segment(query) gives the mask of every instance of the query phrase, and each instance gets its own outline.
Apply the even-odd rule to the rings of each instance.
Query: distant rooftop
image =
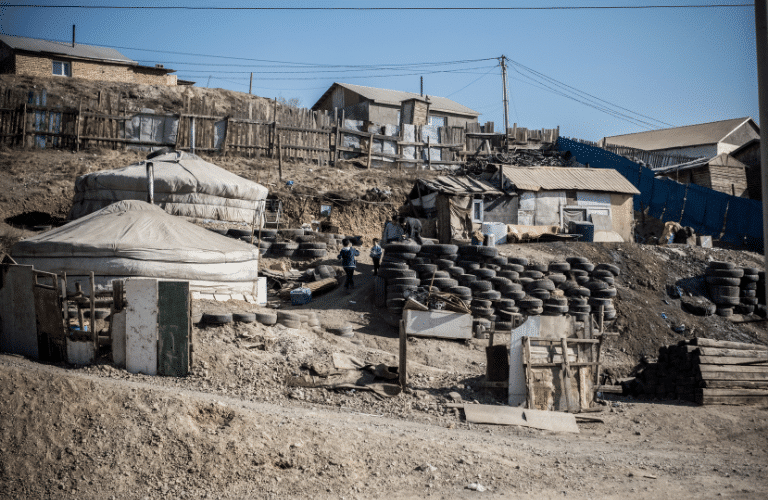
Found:
[[[613,145],[627,147],[648,151],[653,151],[685,147],[697,146],[717,143],[742,124],[752,118],[743,117],[732,119],[650,131],[637,133],[605,137],[603,143]]]

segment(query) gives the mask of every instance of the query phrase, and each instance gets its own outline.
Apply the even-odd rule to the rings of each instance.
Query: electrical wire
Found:
[[[460,89],[449,94],[445,96],[447,98],[453,96],[453,95],[462,91],[480,80],[489,74],[493,71],[493,69],[497,68],[499,66],[493,66],[489,71],[483,74],[478,78],[474,80]]]
[[[639,10],[662,9],[692,9],[715,8],[754,7],[754,3],[741,3],[739,4],[697,4],[675,5],[640,5],[618,6],[548,6],[536,7],[532,6],[512,7],[358,7],[221,7],[203,6],[199,7],[189,6],[150,6],[68,5],[7,4],[1,7],[8,8],[38,8],[61,9],[91,9],[114,10],[177,10],[200,11],[518,11],[609,10]]]
[[[381,78],[405,76],[446,73],[459,73],[462,71],[454,70],[434,70],[432,71],[424,71],[412,73],[387,74],[381,75],[355,75],[345,76],[345,79],[360,79]],[[326,80],[333,79],[329,76],[315,77],[261,77],[260,75],[259,80],[275,80],[279,81],[284,80]],[[212,74],[249,74],[249,72],[207,72],[202,75],[205,76]],[[184,75],[196,77],[199,77],[199,74],[194,74],[184,73]],[[489,66],[481,66],[483,67],[471,68],[474,69],[484,69]]]

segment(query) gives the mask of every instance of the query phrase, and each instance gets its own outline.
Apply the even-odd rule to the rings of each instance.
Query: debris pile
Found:
[[[678,399],[696,402],[700,404],[768,404],[768,346],[755,344],[721,341],[703,338],[694,338],[689,340],[684,340],[675,345],[660,347],[658,362],[645,364],[640,370],[636,377],[622,383],[627,393],[665,399]]]

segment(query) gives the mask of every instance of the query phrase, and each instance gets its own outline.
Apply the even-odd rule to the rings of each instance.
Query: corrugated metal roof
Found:
[[[743,169],[747,168],[745,164],[727,153],[723,153],[710,158],[705,157],[693,161],[665,167],[658,169],[654,169],[654,173],[657,175],[698,168],[709,165],[709,166],[720,167],[730,167]]]
[[[402,91],[375,88],[343,83],[334,83],[315,104],[312,109],[314,109],[321,104],[321,102],[329,96],[335,86],[340,86],[358,94],[369,100],[379,103],[399,106],[402,101],[414,98],[424,98],[418,94]],[[429,95],[430,107],[431,110],[467,115],[475,117],[480,115],[480,113],[447,98],[443,97]]]
[[[752,118],[744,117],[713,122],[656,130],[645,132],[605,137],[604,141],[608,144],[634,148],[649,151],[653,151],[676,148],[712,144],[716,144],[733,130],[746,121]]]
[[[518,189],[525,191],[554,190],[576,190],[634,194],[641,193],[630,182],[617,171],[613,169],[593,168],[547,167],[520,168],[512,167],[504,167],[504,177]]]
[[[480,194],[502,195],[502,192],[487,182],[467,177],[447,176],[439,176],[434,179],[419,179],[418,182],[428,190],[453,195]]]
[[[137,62],[126,57],[114,49],[76,43],[74,47],[69,43],[51,41],[17,36],[5,35],[0,34],[0,40],[14,50],[20,50],[32,52],[59,54],[73,57],[103,60],[125,63],[137,66]]]

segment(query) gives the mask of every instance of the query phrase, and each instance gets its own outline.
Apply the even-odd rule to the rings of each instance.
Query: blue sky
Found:
[[[512,61],[509,71],[510,121],[529,128],[560,128],[561,135],[594,140],[605,136],[747,116],[759,119],[753,7],[691,9],[355,11],[77,9],[0,7],[0,33],[53,40],[71,40],[72,24],[77,25],[77,42],[117,47],[123,54],[144,64],[160,63],[177,70],[178,77],[195,81],[198,85],[248,92],[249,72],[254,72],[253,93],[266,97],[300,98],[302,106],[310,107],[334,81],[419,93],[419,76],[423,74],[425,94],[449,97],[481,113],[480,122],[493,121],[498,131],[503,125],[501,72],[496,59],[503,54]],[[57,0],[29,2],[38,5],[248,7],[472,7],[616,6],[748,3],[736,0],[654,0],[635,2],[623,0],[465,1],[222,1],[211,0],[106,2]],[[576,94],[572,88],[611,103],[610,109],[633,117],[631,122],[554,93],[564,93],[581,101],[592,97]],[[571,87],[559,87],[544,76]]]

